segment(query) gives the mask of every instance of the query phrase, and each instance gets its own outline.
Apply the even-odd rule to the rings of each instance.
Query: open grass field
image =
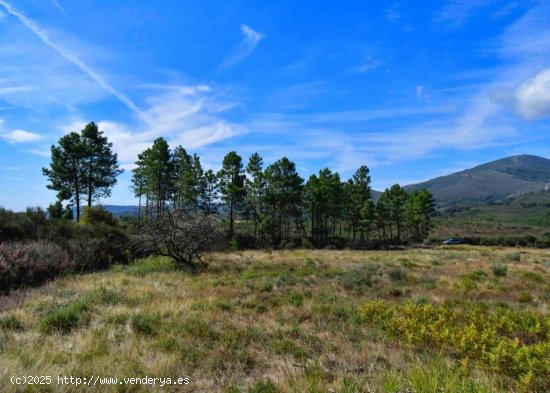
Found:
[[[126,267],[116,266],[105,272],[64,278],[37,289],[14,294],[0,300],[0,391],[83,391],[82,386],[66,385],[17,386],[9,383],[12,375],[65,375],[77,377],[190,377],[189,386],[151,386],[124,384],[96,386],[92,391],[298,392],[550,392],[550,252],[546,250],[469,247],[463,246],[450,249],[414,249],[403,251],[305,251],[249,252],[209,255],[210,269],[194,277],[175,270],[167,259],[151,258]]]

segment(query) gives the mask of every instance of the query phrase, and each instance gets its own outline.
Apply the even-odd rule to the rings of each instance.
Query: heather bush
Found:
[[[108,268],[112,263],[126,263],[128,260],[128,256],[125,252],[129,241],[128,235],[120,228],[101,224],[96,225],[85,225],[81,226],[73,233],[72,238],[65,240],[58,240],[61,246],[66,249],[74,261],[78,271],[90,271]]]
[[[98,270],[107,268],[113,263],[127,263],[129,256],[128,251],[129,237],[122,227],[118,226],[116,220],[109,220],[110,216],[100,209],[96,209],[90,212],[90,224],[79,224],[66,220],[48,220],[44,211],[40,209],[29,209],[24,213],[16,213],[0,208],[0,292],[5,293],[16,288],[38,285],[70,271],[79,272]]]
[[[7,292],[14,288],[38,285],[70,271],[74,269],[75,265],[69,254],[61,247],[55,244],[37,241],[33,242],[0,243],[0,292]]]

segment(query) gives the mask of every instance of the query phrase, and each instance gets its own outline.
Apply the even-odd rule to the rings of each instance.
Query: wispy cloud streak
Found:
[[[52,0],[53,5],[61,12],[66,15],[67,15],[66,11],[65,10],[60,4],[57,0]]]
[[[11,5],[4,1],[0,0],[0,5],[4,7],[7,12],[15,17],[35,34],[43,43],[51,48],[61,56],[73,64],[86,74],[102,88],[108,92],[116,98],[141,119],[143,119],[143,113],[135,104],[135,103],[104,80],[102,76],[79,59],[75,54],[63,47],[52,41],[46,32],[30,19],[20,12],[14,9]]]
[[[245,24],[241,24],[241,31],[243,35],[243,39],[242,40],[233,54],[232,54],[223,61],[222,67],[230,67],[241,61],[252,53],[252,52],[258,44],[264,37],[262,34],[255,31],[251,28]]]

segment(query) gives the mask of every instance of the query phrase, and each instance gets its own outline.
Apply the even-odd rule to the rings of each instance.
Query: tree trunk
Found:
[[[230,204],[230,238],[233,238],[234,225],[233,214],[233,208],[234,206],[233,199],[232,197]]]
[[[142,195],[142,191],[140,187],[139,194],[138,211],[138,219],[141,219],[141,207]]]
[[[76,200],[76,222],[79,222],[80,218],[80,189],[78,179],[75,182]]]
[[[88,186],[87,194],[88,198],[87,205],[90,209],[92,205],[92,192],[93,188],[92,179],[92,162],[90,162],[88,170],[88,177],[87,182],[88,182],[87,186]]]
[[[397,231],[397,240],[399,244],[401,241],[401,225],[399,217],[396,221]]]

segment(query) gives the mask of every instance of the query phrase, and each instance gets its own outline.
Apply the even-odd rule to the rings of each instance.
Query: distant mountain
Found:
[[[103,205],[104,208],[108,211],[112,213],[115,217],[130,216],[137,215],[138,213],[138,206],[128,205]]]
[[[518,155],[483,164],[470,169],[437,178],[424,182],[403,187],[408,191],[418,190],[426,188],[433,194],[439,205],[444,205],[475,201],[494,201],[529,192],[550,189],[550,159],[529,155]]]

